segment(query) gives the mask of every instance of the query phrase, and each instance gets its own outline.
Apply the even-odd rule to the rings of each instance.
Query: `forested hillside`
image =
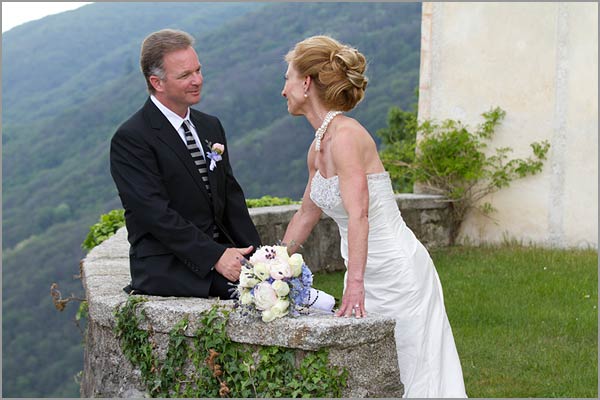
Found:
[[[84,255],[80,246],[88,229],[102,213],[121,206],[108,170],[108,145],[117,126],[142,105],[147,95],[138,64],[140,42],[148,33],[166,27],[183,29],[194,35],[205,79],[202,102],[195,107],[220,117],[227,133],[233,168],[248,198],[268,194],[299,198],[306,182],[306,150],[313,137],[312,128],[302,119],[289,116],[281,92],[285,70],[284,55],[297,41],[314,34],[329,34],[360,49],[369,59],[369,85],[365,99],[351,115],[360,119],[372,133],[385,126],[387,111],[392,104],[406,108],[415,101],[414,90],[418,82],[420,31],[420,3],[148,3],[96,3],[14,28],[2,36],[3,278],[3,397],[77,397],[79,389],[74,377],[82,368],[82,337],[73,322],[75,304],[60,313],[54,309],[48,290],[52,282],[58,282],[63,295],[84,295],[78,278],[78,262]]]

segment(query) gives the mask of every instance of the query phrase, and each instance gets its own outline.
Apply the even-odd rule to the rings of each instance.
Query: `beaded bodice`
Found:
[[[327,178],[323,177],[317,169],[317,171],[312,179],[310,196],[314,203],[322,209],[327,210],[332,209],[341,204],[341,198],[339,186],[339,179],[337,175]],[[379,181],[384,181],[389,180],[389,175],[386,171],[381,173],[369,174],[368,173],[367,178],[369,185],[369,192],[372,192],[372,183]]]
[[[391,182],[388,172],[367,174],[369,205],[368,215],[369,225],[369,251],[374,255],[377,249],[393,247],[395,236],[388,233],[392,231],[401,231],[405,225],[401,217],[392,188]],[[322,211],[333,219],[338,226],[341,240],[340,244],[342,257],[347,260],[348,251],[347,244],[349,218],[341,198],[338,175],[327,178],[323,177],[318,170],[311,180],[310,198]]]

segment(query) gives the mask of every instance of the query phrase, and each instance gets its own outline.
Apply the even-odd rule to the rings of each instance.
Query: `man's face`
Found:
[[[155,89],[155,96],[167,107],[179,115],[184,117],[187,112],[188,107],[200,101],[203,78],[201,71],[201,67],[196,52],[191,46],[186,49],[178,50],[167,53],[164,57],[164,63],[165,79],[163,80],[157,77],[151,77],[151,81]]]

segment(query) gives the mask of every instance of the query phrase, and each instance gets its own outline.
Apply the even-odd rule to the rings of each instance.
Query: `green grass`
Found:
[[[461,360],[467,393],[471,397],[485,398],[494,397],[584,397],[597,398],[598,392],[598,296],[598,258],[596,250],[554,250],[531,247],[505,246],[501,247],[454,247],[433,251],[432,255],[443,287],[446,307]],[[315,274],[314,286],[330,293],[339,299],[342,293],[343,271],[330,274]]]

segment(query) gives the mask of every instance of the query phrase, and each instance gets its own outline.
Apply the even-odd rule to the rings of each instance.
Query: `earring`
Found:
[[[308,95],[306,91],[304,94],[304,98],[308,98]]]

